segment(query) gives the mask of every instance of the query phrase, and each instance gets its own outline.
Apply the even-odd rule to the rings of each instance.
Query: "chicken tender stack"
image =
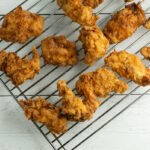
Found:
[[[69,65],[73,66],[78,63],[78,57],[77,59],[78,52],[77,54],[76,44],[75,42],[71,42],[66,40],[66,36],[64,35],[57,37],[52,36],[48,37],[42,41],[42,55],[44,59],[45,64],[50,64],[64,66]]]
[[[123,50],[124,51],[117,52],[115,51],[110,54],[110,55],[105,58],[105,65],[112,68],[112,70],[116,72],[121,76],[125,77],[126,79],[130,79],[134,81],[136,83],[142,86],[145,86],[150,85],[150,69],[149,69],[143,65],[142,61],[135,55],[128,53],[127,52]]]
[[[91,7],[85,6],[82,4],[82,0],[57,0],[58,5],[62,8],[66,15],[71,18],[73,22],[76,22],[81,25],[85,25],[92,26],[96,24],[96,22],[98,19],[99,18],[98,15],[94,15],[92,14],[93,12]]]
[[[39,55],[35,47],[33,47],[33,58],[30,60],[26,59],[22,59],[19,57],[18,57],[16,53],[8,53],[5,51],[4,50],[0,51],[0,71],[1,71],[5,72],[6,76],[8,76],[11,80],[14,85],[18,86],[22,84],[28,79],[33,79],[35,76],[35,74],[38,74],[40,69],[40,60]]]
[[[16,8],[16,10],[6,15],[3,22],[2,27],[1,29],[0,27],[0,38],[6,41],[13,42],[20,42],[18,43],[23,44],[31,37],[33,37],[41,35],[43,29],[44,23],[44,18],[36,14],[32,13],[28,11],[22,10],[21,6],[20,6]]]
[[[141,25],[145,22],[146,16],[145,18],[145,14],[141,7],[141,4],[139,3],[137,4],[133,3],[131,4],[126,6],[125,9],[119,11],[115,14],[112,17],[110,21],[109,20],[104,29],[103,31],[105,35],[109,40],[111,44],[116,43],[118,43],[126,39],[132,35],[139,27]]]
[[[61,113],[61,109],[57,106],[55,106],[45,100],[40,97],[34,100],[30,99],[26,101],[27,100],[20,100],[19,102],[22,107],[23,107],[25,116],[30,120],[31,120],[45,124],[50,131],[54,134],[60,134],[66,132],[67,128],[67,121],[66,117],[60,114]]]
[[[85,100],[83,100],[79,97],[76,97],[75,95],[70,88],[67,87],[66,82],[66,81],[62,80],[64,81],[58,81],[57,85],[58,87],[60,97],[61,95],[62,97],[61,103],[62,105],[62,111],[66,114],[68,119],[71,121],[81,121],[90,120],[93,116],[94,113],[99,106],[100,105],[100,101],[96,100],[96,99],[95,95],[92,95],[92,93],[86,96]]]
[[[97,60],[105,55],[107,51],[108,45],[109,47],[109,42],[102,32],[99,28],[98,26],[84,26],[80,31],[79,42],[80,40],[83,44],[83,48],[85,49],[85,54],[84,63],[89,64],[90,64],[91,67]]]

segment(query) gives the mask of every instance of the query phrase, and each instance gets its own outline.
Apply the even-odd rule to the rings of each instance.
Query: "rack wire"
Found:
[[[67,80],[67,84],[75,91],[74,85],[78,77],[81,73],[88,72],[100,67],[104,66],[103,58],[96,62],[92,68],[84,64],[83,63],[84,56],[83,55],[83,50],[79,41],[73,39],[78,39],[78,37],[80,26],[73,22],[67,17],[64,14],[56,4],[56,0],[39,0],[34,3],[30,4],[30,0],[25,0],[18,6],[22,5],[24,9],[32,11],[41,15],[45,17],[45,27],[42,35],[39,37],[32,38],[23,45],[16,44],[12,43],[7,43],[1,40],[0,41],[0,47],[6,50],[16,52],[23,58],[31,55],[31,47],[35,45],[41,54],[40,46],[41,47],[40,41],[44,38],[50,35],[55,35],[66,34],[68,39],[76,42],[77,46],[79,50],[79,55],[80,63],[73,67],[62,67],[56,66],[44,65],[42,58],[40,56],[41,62],[41,70],[39,75],[32,81],[27,81],[25,84],[18,87],[12,85],[10,80],[6,77],[4,73],[0,73],[0,80],[13,97],[15,101],[19,104],[18,101],[21,99],[35,98],[38,96],[42,96],[48,101],[55,104],[60,104],[60,100],[57,89],[56,84],[57,81],[63,79]],[[37,123],[33,122],[33,123],[53,148],[55,150],[62,150],[70,149],[74,150],[84,143],[92,136],[103,128],[137,101],[146,94],[150,92],[149,86],[144,88],[139,86],[135,84],[131,81],[127,81],[119,77],[124,80],[129,84],[129,88],[127,92],[121,95],[112,93],[105,99],[101,99],[102,102],[100,107],[95,114],[94,118],[87,122],[82,123],[78,123],[68,122],[68,130],[66,133],[59,135],[54,135],[49,132],[44,125]],[[132,52],[140,57],[139,52],[140,48],[144,46],[149,46],[150,44],[147,37],[150,35],[150,32],[142,27],[140,27],[136,33],[130,38],[119,44],[111,45],[107,53],[108,54],[113,51],[114,48],[117,48],[118,50],[125,49]],[[124,7],[125,3],[123,1],[118,2],[117,0],[107,0],[93,13],[99,14],[101,17],[97,24],[101,27],[103,27],[109,18],[111,14],[119,10]],[[4,16],[5,15],[1,15],[0,22],[2,23]],[[143,60],[144,64],[148,63],[147,61]],[[149,9],[148,7],[145,11],[147,12]],[[146,12],[147,16],[150,14]]]

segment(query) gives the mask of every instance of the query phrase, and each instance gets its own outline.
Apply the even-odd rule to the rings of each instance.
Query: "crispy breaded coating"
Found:
[[[42,40],[42,56],[44,59],[44,63],[46,64],[50,64],[64,66],[69,65],[73,66],[78,63],[78,59],[77,57],[78,53],[77,51],[76,44],[75,42],[71,42],[66,40],[66,36],[64,35],[62,35],[58,37],[51,36],[46,38],[47,39]]]
[[[14,85],[18,86],[22,84],[28,79],[34,79],[35,75],[39,73],[40,67],[40,60],[39,55],[35,47],[33,47],[33,58],[30,60],[26,59],[22,59],[15,53],[8,53],[4,51],[5,50],[0,51],[0,58],[3,58],[1,59],[0,60],[0,71],[2,71],[7,75],[5,76],[9,77]]]
[[[143,26],[147,29],[150,29],[150,18],[148,19],[147,19]]]
[[[92,26],[96,24],[96,22],[98,19],[99,18],[98,15],[94,15],[92,14],[93,12],[92,8],[88,6],[84,6],[82,3],[82,0],[57,0],[58,5],[62,8],[66,15],[71,18],[73,22],[76,22],[81,25],[85,25]]]
[[[88,88],[91,92],[92,94],[98,96],[96,97],[101,97],[105,98],[110,92],[123,93],[128,89],[128,85],[124,82],[118,79],[113,72],[105,68],[99,68],[101,69],[97,69],[95,72],[91,72],[80,75],[80,76],[77,82],[76,83],[76,89],[79,94],[82,95],[86,96],[88,94],[86,88]]]
[[[126,2],[131,2],[135,0],[133,0],[123,0]]]
[[[88,95],[86,96],[85,100],[82,100],[81,97],[76,97],[75,95],[69,87],[67,87],[66,82],[65,80],[61,81],[58,81],[57,86],[59,91],[59,95],[62,96],[61,102],[62,106],[62,111],[66,114],[68,119],[71,121],[77,121],[81,122],[83,121],[90,120],[93,116],[94,113],[99,106],[100,105],[100,101],[98,100],[96,100],[96,96],[94,95],[89,91]]]
[[[150,60],[150,47],[143,47],[140,51],[141,55],[143,55],[145,59],[146,59]]]
[[[129,53],[123,50],[119,52],[113,51],[110,55],[105,58],[105,65],[112,68],[112,70],[116,72],[121,76],[126,77],[124,78],[132,80],[136,83],[142,86],[145,86],[150,85],[150,70],[146,67],[145,67],[140,59],[140,58],[135,55]]]
[[[104,2],[104,0],[84,0],[83,4],[86,6],[89,6],[93,8],[94,9],[100,5],[100,4]]]
[[[145,22],[146,16],[145,18],[145,14],[142,8],[140,3],[137,4],[133,3],[129,5],[128,5],[123,9],[119,11],[115,14],[112,17],[110,21],[109,20],[104,29],[103,31],[105,35],[109,40],[111,44],[116,43],[118,43],[124,40],[133,35],[133,34],[139,27],[141,25]]]
[[[107,49],[109,46],[109,42],[102,32],[99,28],[98,26],[91,26],[93,27],[88,26],[84,26],[80,31],[79,42],[80,40],[83,44],[83,48],[85,49],[85,54],[84,63],[89,64],[90,64],[91,67],[97,60],[105,55],[107,51]]]
[[[23,44],[31,37],[35,37],[41,35],[43,29],[44,23],[44,18],[36,14],[32,13],[28,11],[22,10],[22,7],[20,6],[16,8],[16,10],[6,15],[3,22],[2,27],[1,29],[0,27],[0,38],[6,41],[11,42],[17,42],[21,44]]]
[[[67,128],[67,120],[65,116],[63,115],[61,115],[61,109],[57,106],[55,106],[45,100],[40,97],[34,100],[30,99],[26,100],[20,100],[19,102],[22,107],[23,107],[25,116],[28,118],[26,119],[32,120],[36,122],[39,122],[45,124],[47,128],[52,132],[50,133],[56,134],[60,134],[66,132]]]

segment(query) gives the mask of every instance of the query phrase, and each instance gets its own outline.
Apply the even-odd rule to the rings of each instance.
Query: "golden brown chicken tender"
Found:
[[[39,55],[35,47],[33,47],[33,58],[30,60],[26,59],[22,59],[19,57],[18,57],[16,53],[8,53],[4,51],[5,50],[0,51],[0,58],[3,58],[1,59],[0,60],[0,71],[3,71],[11,80],[14,85],[18,86],[22,84],[28,79],[33,79],[35,76],[35,74],[38,74],[40,69],[40,60]]]
[[[86,6],[89,6],[93,8],[94,9],[100,5],[100,4],[104,2],[104,0],[84,0],[84,3],[82,3]]]
[[[148,19],[147,19],[143,26],[147,29],[150,29],[150,18]]]
[[[80,31],[79,42],[80,40],[83,44],[83,48],[85,49],[85,54],[84,63],[89,64],[90,64],[91,67],[97,60],[105,55],[107,51],[107,49],[109,46],[109,42],[102,32],[99,28],[98,26],[91,26],[93,27],[88,26],[84,26]]]
[[[71,18],[73,22],[76,22],[81,25],[85,25],[92,26],[96,24],[96,22],[98,19],[99,18],[98,15],[94,15],[92,14],[93,12],[91,7],[85,6],[82,4],[82,0],[57,0],[58,5],[62,8],[66,15]]]
[[[121,76],[126,77],[124,78],[132,80],[136,83],[142,86],[145,86],[150,85],[150,70],[146,67],[145,67],[140,59],[135,55],[128,53],[127,52],[123,50],[124,51],[117,52],[115,51],[110,54],[110,55],[105,58],[105,65],[112,68],[112,70],[116,72]]]
[[[131,2],[135,0],[133,0],[123,0],[126,2]]]
[[[71,42],[66,40],[66,36],[64,35],[57,37],[52,36],[48,37],[42,41],[42,56],[44,59],[45,64],[50,64],[64,66],[69,65],[73,66],[78,63],[78,60],[77,55],[78,55],[75,42]]]
[[[52,132],[50,133],[56,134],[60,134],[66,132],[67,128],[67,120],[65,116],[61,115],[61,109],[57,106],[55,106],[45,100],[40,97],[34,100],[31,99],[27,100],[20,100],[19,102],[22,107],[23,107],[25,116],[28,118],[26,119],[32,120],[36,122],[39,122],[45,124],[47,128]]]
[[[86,120],[90,120],[93,116],[94,113],[99,106],[100,105],[100,101],[98,100],[96,100],[96,96],[89,92],[89,95],[86,95],[85,101],[84,99],[83,101],[80,97],[76,97],[75,95],[70,88],[67,87],[66,82],[66,81],[62,80],[64,81],[58,81],[57,86],[58,86],[59,94],[59,95],[63,97],[61,101],[62,107],[62,111],[66,114],[68,119],[71,121],[81,121],[81,122]]]
[[[103,98],[107,97],[108,94],[113,91],[114,92],[118,93],[118,92],[122,94],[123,93],[128,89],[128,85],[124,82],[118,79],[113,72],[105,68],[101,68],[95,71],[96,72],[91,72],[80,75],[79,79],[76,83],[76,89],[79,94],[84,96],[88,95],[86,88],[88,88],[90,92],[94,94],[92,95],[95,95],[99,97],[103,97]]]
[[[32,13],[31,12],[22,10],[21,6],[19,7],[17,7],[16,10],[6,15],[3,22],[2,27],[1,29],[0,27],[0,38],[6,41],[13,42],[18,42],[21,44],[25,43],[30,37],[38,36],[41,35],[43,29],[44,23],[44,18],[36,14]]]
[[[110,21],[108,21],[108,22],[104,28],[104,30],[103,31],[107,38],[109,39],[110,43],[118,43],[124,40],[133,35],[133,34],[139,27],[141,25],[144,23],[146,18],[145,15],[144,11],[143,11],[140,3],[137,4],[133,3],[134,4],[127,5],[125,8],[125,9],[119,11],[115,14],[112,17]]]
[[[150,47],[143,47],[140,51],[141,55],[143,55],[145,59],[146,59],[150,60]]]

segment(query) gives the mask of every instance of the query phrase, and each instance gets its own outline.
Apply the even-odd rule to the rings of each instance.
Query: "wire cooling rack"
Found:
[[[37,96],[41,96],[52,103],[59,105],[60,101],[60,96],[59,98],[56,83],[59,80],[67,80],[67,83],[73,90],[75,93],[75,83],[79,75],[85,72],[93,71],[100,67],[104,66],[103,58],[96,62],[90,69],[88,65],[83,64],[84,55],[84,51],[81,46],[81,44],[78,40],[80,26],[78,24],[74,23],[67,17],[66,17],[62,11],[57,5],[55,0],[39,0],[33,1],[29,0],[25,0],[17,6],[21,5],[25,9],[41,15],[45,18],[45,25],[43,33],[40,37],[32,38],[23,45],[5,42],[0,39],[0,48],[9,51],[13,52],[17,52],[20,57],[24,58],[28,55],[30,58],[31,52],[31,47],[36,46],[41,55],[41,40],[45,38],[50,35],[58,36],[66,33],[68,40],[76,41],[79,52],[80,63],[74,67],[66,66],[68,67],[63,67],[48,65],[44,65],[42,58],[40,56],[41,62],[41,70],[39,75],[37,75],[35,79],[31,81],[29,80],[24,84],[18,87],[13,86],[10,80],[6,77],[4,73],[0,73],[0,80],[4,85],[17,102],[21,99],[36,98]],[[93,119],[84,123],[80,123],[68,122],[68,130],[66,133],[59,135],[54,135],[50,133],[44,125],[37,123],[33,122],[34,124],[49,143],[55,150],[59,150],[74,149],[78,148],[81,144],[85,143],[89,138],[95,134],[108,124],[119,115],[141,98],[144,94],[149,94],[150,90],[149,87],[140,87],[132,82],[119,77],[119,78],[123,80],[129,84],[129,88],[126,93],[121,95],[112,93],[105,99],[101,99],[102,102],[100,108],[96,112]],[[150,30],[147,30],[142,27],[140,27],[136,33],[130,38],[118,44],[111,45],[108,50],[107,55],[115,49],[120,50],[124,49],[131,53],[135,54],[143,59],[139,52],[141,47],[150,45],[149,38],[150,34]],[[101,29],[110,18],[111,14],[124,7],[125,5],[124,1],[112,0],[106,0],[103,4],[93,11],[94,13],[99,14],[100,18],[97,23]],[[142,4],[148,18],[149,15],[149,7],[146,7],[146,0]],[[2,23],[5,14],[0,14],[0,22]],[[145,65],[149,66],[149,61],[143,60]]]

